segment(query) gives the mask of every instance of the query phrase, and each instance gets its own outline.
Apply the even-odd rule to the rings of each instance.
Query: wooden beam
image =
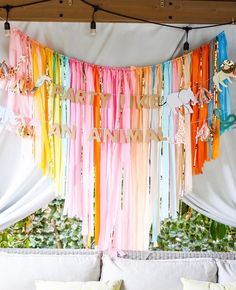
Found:
[[[139,18],[166,23],[207,23],[221,23],[228,22],[235,18],[236,20],[236,0],[230,0],[225,1],[215,0],[131,0],[87,0],[91,3],[99,6],[105,9]],[[9,20],[26,21],[37,21],[78,22],[90,22],[91,20],[93,9],[83,3],[79,0],[72,0],[72,5],[68,5],[68,0],[53,0],[47,3],[21,8],[11,9],[9,16]],[[96,14],[96,22],[134,22],[131,20],[116,16],[99,11]],[[0,5],[14,5],[32,2],[35,0],[1,0]],[[5,19],[6,14],[4,9],[0,9],[0,17]]]

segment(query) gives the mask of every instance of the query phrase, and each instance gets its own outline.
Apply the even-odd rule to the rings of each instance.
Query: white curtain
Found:
[[[231,130],[233,131],[225,133],[221,140],[221,154],[220,158],[214,161],[207,163],[204,168],[204,174],[194,177],[193,182],[193,192],[184,195],[183,200],[188,204],[198,211],[211,218],[219,222],[236,227],[236,155],[235,149],[236,139],[236,130]]]
[[[1,166],[0,173],[0,231],[7,227],[24,218],[34,212],[38,209],[45,206],[54,198],[53,190],[48,178],[42,176],[41,172],[35,165],[30,154],[28,154],[32,147],[31,144],[27,144],[27,140],[23,141],[12,132],[10,132],[1,125],[0,132],[0,162]]]
[[[67,23],[22,23],[11,23],[12,26],[16,26],[35,39],[52,48],[66,55],[96,64],[112,66],[127,66],[132,65],[139,66],[159,63],[176,56],[181,55],[185,36],[183,31],[145,24],[98,24],[96,37],[89,36],[89,24]],[[32,160],[26,163],[20,152],[21,143],[16,136],[3,130],[0,137],[0,229],[1,229],[28,215],[54,198],[53,192],[48,179],[42,177],[38,169],[33,165]],[[235,183],[236,157],[234,146],[236,139],[236,131],[226,132],[222,140],[221,157],[217,161],[211,162],[205,166],[203,175],[194,177],[193,192],[185,194],[184,199],[188,204],[214,219],[230,225],[236,226],[236,187]],[[189,40],[191,50],[210,40],[224,29],[228,38],[229,57],[236,62],[236,26],[227,26],[208,29],[190,31]],[[8,53],[8,39],[4,38],[3,29],[0,33],[0,59],[7,59]],[[232,110],[236,114],[236,85],[231,87]],[[0,93],[0,104],[6,105],[6,94]]]

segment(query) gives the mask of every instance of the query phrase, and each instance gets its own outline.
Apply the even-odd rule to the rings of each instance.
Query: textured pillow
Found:
[[[120,290],[120,287],[122,282],[123,281],[119,280],[117,281],[97,282],[98,281],[86,282],[64,282],[44,281],[37,281],[35,282],[36,286],[36,290]]]
[[[227,260],[223,261],[221,260],[217,260],[218,272],[218,282],[221,283],[225,284],[231,282],[236,283],[236,260]]]
[[[226,285],[216,283],[200,281],[185,279],[186,278],[181,278],[181,280],[183,284],[183,290],[236,290],[236,283],[229,283]]]
[[[216,282],[217,276],[217,266],[213,259],[186,259],[164,260],[135,260],[120,258],[112,258],[106,255],[103,259],[103,263],[101,281],[114,280],[121,280],[123,281],[121,289],[124,290],[182,290],[182,285],[180,279],[182,276],[190,279],[201,280]]]

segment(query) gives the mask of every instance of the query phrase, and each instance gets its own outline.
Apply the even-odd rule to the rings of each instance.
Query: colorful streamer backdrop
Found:
[[[95,244],[101,249],[118,250],[146,250],[149,246],[151,229],[152,243],[156,244],[161,221],[169,217],[176,217],[182,192],[192,192],[192,175],[203,173],[204,163],[218,157],[220,150],[220,120],[214,115],[214,109],[221,109],[225,118],[230,112],[228,88],[222,87],[222,93],[218,93],[212,81],[213,74],[220,70],[220,65],[227,57],[227,44],[224,32],[210,42],[191,52],[176,59],[152,66],[118,68],[98,66],[64,56],[36,42],[17,29],[11,31],[10,50],[10,65],[15,67],[23,55],[25,58],[14,78],[8,82],[8,106],[20,119],[24,126],[30,126],[34,129],[33,138],[33,153],[36,161],[43,173],[50,176],[58,196],[65,198],[65,214],[71,217],[77,217],[82,220],[82,230],[85,244],[88,248],[91,244],[91,237],[95,237]],[[196,102],[190,98],[192,91]],[[47,76],[46,82],[41,80]]]

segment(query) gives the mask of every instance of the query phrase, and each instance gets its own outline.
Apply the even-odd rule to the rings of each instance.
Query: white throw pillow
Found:
[[[182,278],[181,280],[183,284],[183,290],[236,290],[236,283],[231,283],[227,285],[225,284],[226,285],[216,283],[199,281]]]
[[[98,254],[94,255],[84,255],[80,254],[68,255],[69,254],[61,255],[33,254],[12,254],[0,253],[0,290],[33,290],[35,285],[35,280],[73,281],[98,281],[100,276],[100,257]]]
[[[119,281],[96,282],[98,281],[82,282],[65,282],[45,281],[37,281],[35,282],[36,288],[36,290],[120,290],[120,288],[122,281],[118,280]]]
[[[217,266],[213,259],[186,259],[164,260],[135,260],[119,258],[112,258],[106,255],[103,259],[103,263],[101,281],[114,280],[123,280],[121,290],[182,290],[182,285],[180,279],[182,277],[192,279],[216,282],[217,274]]]
[[[223,261],[221,260],[217,260],[218,272],[218,281],[219,283],[223,283],[236,282],[236,260],[227,260]]]

